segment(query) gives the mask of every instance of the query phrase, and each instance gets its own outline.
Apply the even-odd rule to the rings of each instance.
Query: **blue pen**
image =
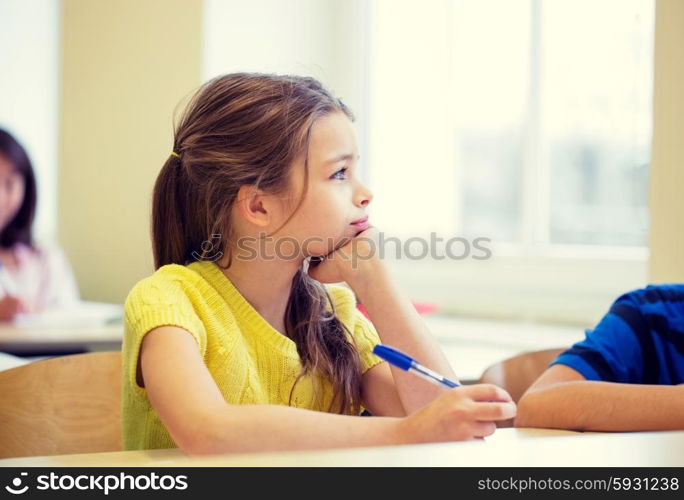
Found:
[[[374,354],[393,365],[404,370],[409,371],[434,384],[450,388],[460,387],[460,384],[444,377],[419,363],[406,354],[396,349],[386,345],[378,344],[373,349]]]

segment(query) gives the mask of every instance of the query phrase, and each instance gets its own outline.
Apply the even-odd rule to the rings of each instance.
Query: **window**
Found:
[[[375,0],[369,12],[369,41],[370,183],[377,196],[372,218],[386,233],[405,238],[436,232],[444,237],[491,238],[491,260],[401,260],[393,263],[416,298],[430,299],[455,312],[592,322],[618,293],[645,284],[647,259],[647,179],[650,156],[654,4],[652,0],[553,0],[465,0],[422,2]]]

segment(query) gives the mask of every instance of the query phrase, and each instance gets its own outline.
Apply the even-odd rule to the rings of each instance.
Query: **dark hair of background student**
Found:
[[[20,207],[13,219],[0,231],[0,247],[10,248],[17,244],[22,243],[33,248],[32,229],[35,214],[37,197],[34,171],[29,158],[24,148],[9,132],[0,128],[0,155],[5,157],[22,177],[24,182],[24,196]]]

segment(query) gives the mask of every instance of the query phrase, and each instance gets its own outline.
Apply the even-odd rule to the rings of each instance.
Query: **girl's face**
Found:
[[[341,111],[322,117],[315,122],[312,129],[308,154],[308,177],[307,190],[302,204],[292,218],[278,235],[285,235],[297,239],[305,256],[321,256],[329,253],[368,227],[368,222],[356,222],[367,217],[367,208],[372,198],[372,192],[360,181],[358,169],[358,148],[355,130],[349,118]],[[305,180],[305,170],[304,161],[302,160],[294,165],[292,173],[293,202],[300,200]]]
[[[4,229],[13,219],[16,215],[23,201],[25,187],[25,183],[22,175],[16,171],[14,164],[8,160],[5,156],[0,154],[0,230]]]

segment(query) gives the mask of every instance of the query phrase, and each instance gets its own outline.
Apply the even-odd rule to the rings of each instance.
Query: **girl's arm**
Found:
[[[407,353],[427,367],[451,379],[456,379],[454,372],[439,346],[416,310],[392,277],[383,261],[377,260],[360,262],[358,271],[347,276],[346,281],[364,306],[374,325],[382,342]],[[432,384],[415,375],[392,366],[391,372],[399,398],[407,414],[411,414],[445,392],[444,388]]]
[[[405,352],[427,367],[449,378],[456,378],[450,365],[422,319],[391,275],[388,268],[378,255],[378,229],[371,227],[328,256],[323,262],[308,272],[313,278],[323,282],[336,282],[345,281],[353,290],[367,311],[383,343]],[[410,414],[444,393],[445,389],[434,385],[406,371],[391,366],[392,383],[406,413]],[[375,371],[371,377],[364,377],[364,391],[370,404],[379,399],[387,399],[387,394],[373,389],[387,384],[387,372]],[[394,414],[394,402],[389,400],[388,405],[380,405],[390,408],[380,414]]]
[[[504,399],[502,391],[494,386],[482,385],[448,391],[430,405],[410,417],[399,418],[389,417],[370,418],[338,415],[275,405],[235,405],[227,404],[203,361],[196,343],[190,334],[181,328],[166,326],[154,329],[145,335],[141,348],[140,361],[140,383],[144,385],[151,403],[177,445],[188,454],[195,455],[223,453],[386,445],[425,442],[465,440],[489,435],[495,431],[494,420],[511,418],[516,411],[513,403],[493,403],[488,401]]]
[[[553,365],[525,392],[518,405],[518,414],[515,420],[516,427],[539,427],[591,431],[635,431],[684,429],[684,385],[672,386],[645,385],[590,381],[585,380],[581,374],[566,365]]]
[[[361,401],[363,406],[374,416],[382,416],[405,417],[407,413],[400,398],[388,363],[382,362],[372,367],[363,374],[361,382]]]

